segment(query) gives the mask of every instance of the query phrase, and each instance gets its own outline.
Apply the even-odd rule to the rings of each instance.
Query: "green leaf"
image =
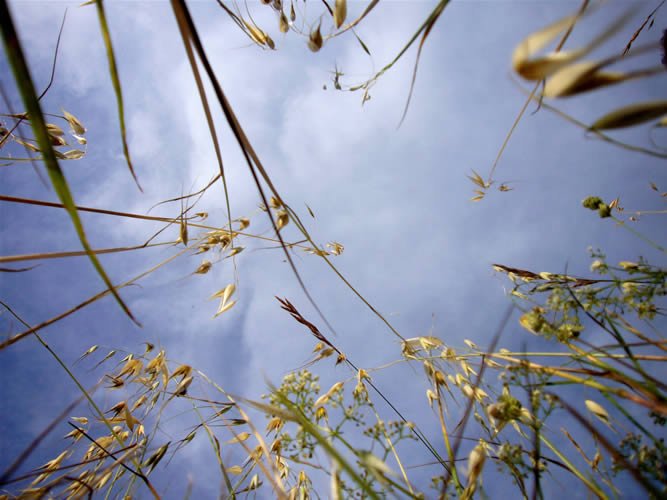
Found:
[[[353,31],[354,36],[355,36],[362,48],[369,56],[371,55],[369,50],[368,48],[359,36]]]

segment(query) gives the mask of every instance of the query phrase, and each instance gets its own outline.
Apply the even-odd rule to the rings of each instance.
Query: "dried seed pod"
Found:
[[[323,40],[320,29],[320,25],[318,25],[316,29],[310,33],[308,45],[309,49],[313,52],[318,52],[321,48],[323,44]]]
[[[122,377],[126,375],[133,377],[138,376],[143,368],[143,362],[139,359],[129,359],[126,363],[122,369],[118,374],[117,377]]]
[[[429,405],[432,409],[433,405],[433,402],[438,400],[438,397],[433,390],[429,389],[427,389],[426,394],[429,404]]]
[[[82,123],[73,115],[64,110],[63,111],[64,117],[68,122],[72,130],[76,134],[81,135],[85,135],[86,130]]]
[[[590,400],[585,400],[585,405],[588,410],[601,421],[611,428],[613,428],[611,424],[611,420],[609,415],[607,411],[600,405],[594,401]]]
[[[235,284],[231,283],[211,296],[210,299],[218,298],[222,299],[223,304],[225,304],[229,298],[235,292],[236,288]]]
[[[282,10],[281,9],[279,20],[279,28],[280,32],[285,33],[287,33],[289,29],[289,24],[286,16]]]
[[[110,409],[105,412],[108,413],[113,413],[115,417],[116,416],[124,410],[126,406],[126,402],[124,401],[120,401],[120,402],[111,407]]]
[[[273,41],[269,35],[265,33],[264,32],[265,40],[265,41],[267,45],[270,49],[275,50],[275,45]]]
[[[211,269],[212,265],[211,261],[205,260],[202,263],[195,271],[196,274],[205,274]]]
[[[234,465],[225,469],[226,471],[227,472],[234,475],[239,475],[243,473],[243,469],[242,467],[238,465]]]
[[[185,219],[181,219],[179,230],[179,241],[182,242],[186,247],[188,244],[188,232],[187,223]]]
[[[528,80],[537,81],[547,78],[555,73],[585,56],[615,33],[623,26],[628,15],[627,11],[614,21],[588,45],[568,51],[553,51],[541,56],[536,55],[540,51],[562,33],[571,28],[578,19],[576,15],[568,16],[528,36],[515,48],[512,58],[512,65],[517,74]]]
[[[284,421],[278,417],[272,417],[266,427],[266,429],[267,433],[273,431],[279,432],[282,427],[283,427],[284,423]]]
[[[330,248],[332,253],[337,256],[341,255],[342,254],[344,250],[344,246],[340,243],[333,241],[331,242],[326,244],[326,246]]]
[[[250,438],[251,434],[247,432],[241,432],[233,438],[226,443],[230,444],[239,443],[245,441]]]
[[[259,45],[265,45],[267,41],[267,35],[258,27],[253,24],[248,23],[244,20],[244,24],[248,31],[247,31],[251,38]]]
[[[271,208],[277,209],[282,207],[283,205],[282,201],[279,197],[275,196],[272,196],[269,201],[269,204]]]
[[[192,370],[191,366],[187,365],[181,365],[175,370],[169,378],[174,378],[180,376],[184,378],[188,377],[192,371]]]
[[[289,223],[289,214],[284,210],[280,210],[277,214],[276,226],[279,231]]]
[[[52,135],[50,134],[49,136],[51,140],[51,144],[56,147],[60,146],[67,145],[67,143],[63,136],[56,135]],[[63,154],[63,159],[65,159]]]
[[[191,376],[187,376],[189,377],[184,378],[177,386],[174,392],[173,396],[179,397],[185,395],[189,386],[192,382],[193,381],[193,377]]]
[[[169,446],[171,442],[167,442],[166,444],[162,446],[145,462],[144,466],[149,468],[148,470],[149,474],[159,463],[166,453]]]
[[[25,141],[22,140],[15,136],[14,141],[17,143],[25,147],[34,152],[40,152],[40,149],[32,143]]]
[[[486,458],[486,449],[482,441],[471,451],[471,452],[468,458],[468,484],[469,486],[476,483],[482,471]]]
[[[340,28],[345,20],[347,15],[347,5],[346,0],[336,0],[334,8],[334,21],[336,28]]]
[[[234,300],[233,301],[226,303],[222,303],[221,301],[221,304],[218,310],[214,316],[214,318],[222,314],[232,308],[237,302],[238,301]]]
[[[64,135],[64,131],[58,126],[54,124],[48,123],[47,122],[46,126],[48,134],[52,136],[62,136]]]
[[[240,253],[244,250],[245,247],[241,246],[236,246],[238,247],[234,247],[229,253],[228,257],[232,257]]]
[[[77,149],[76,149],[65,152],[64,155],[65,157],[70,160],[77,160],[82,158],[85,154],[85,152]]]

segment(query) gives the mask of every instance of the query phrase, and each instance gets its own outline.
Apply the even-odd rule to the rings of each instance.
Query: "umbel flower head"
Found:
[[[611,207],[604,203],[602,199],[596,196],[590,196],[582,201],[582,205],[586,208],[593,210],[597,210],[601,218],[605,218],[611,216]]]

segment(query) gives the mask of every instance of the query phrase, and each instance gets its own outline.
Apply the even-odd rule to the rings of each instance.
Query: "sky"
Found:
[[[491,270],[494,263],[531,270],[589,275],[588,247],[604,249],[611,263],[643,257],[664,267],[664,256],[624,229],[582,208],[581,200],[592,194],[609,201],[618,196],[626,210],[664,210],[664,203],[648,183],[666,188],[665,160],[623,150],[590,137],[546,109],[530,105],[498,164],[495,178],[513,188],[507,192],[493,191],[482,201],[473,204],[472,170],[486,176],[524,100],[526,84],[511,73],[512,49],[530,33],[577,9],[579,1],[452,1],[425,43],[407,117],[399,124],[408,95],[416,53],[414,47],[370,89],[371,99],[362,105],[362,93],[335,91],[331,73],[338,67],[343,85],[362,83],[395,57],[433,8],[434,2],[382,2],[356,30],[372,54],[367,56],[351,33],[327,41],[318,53],[309,52],[304,37],[280,34],[274,11],[254,1],[247,4],[253,19],[275,40],[276,51],[253,46],[214,2],[195,1],[188,4],[222,87],[283,199],[296,210],[317,243],[339,241],[346,250],[331,260],[351,283],[406,338],[432,334],[459,350],[467,338],[482,346],[489,343],[509,303],[507,280]],[[400,341],[317,257],[296,251],[293,258],[309,290],[338,336],[329,331],[306,299],[282,253],[274,244],[248,240],[236,259],[219,260],[206,275],[193,274],[206,255],[185,255],[120,293],[143,326],[135,326],[108,296],[40,332],[69,366],[91,345],[101,345],[94,357],[74,365],[75,373],[92,385],[102,373],[89,370],[110,348],[140,353],[143,341],[164,348],[171,359],[196,367],[233,394],[254,398],[312,357],[315,340],[281,309],[273,296],[287,297],[307,319],[317,324],[357,366],[372,368],[400,358]],[[180,213],[180,202],[153,207],[158,202],[203,188],[218,170],[204,114],[169,4],[156,0],[109,2],[107,12],[124,95],[130,152],[143,193],[134,184],[123,157],[115,101],[94,6],[25,0],[9,3],[38,89],[48,83],[61,17],[68,6],[53,85],[41,103],[45,113],[72,112],[86,125],[86,157],[62,165],[78,205],[169,217]],[[31,337],[1,351],[0,466],[2,470],[79,392],[50,355]],[[103,290],[103,284],[85,257],[36,261],[40,266],[28,272],[0,275],[0,297],[29,324],[38,324]],[[81,247],[67,217],[57,209],[0,202],[1,255],[77,250]],[[219,110],[214,111],[234,217],[251,217],[250,230],[270,237],[268,218],[257,208],[259,197],[239,149]],[[551,103],[587,124],[618,106],[642,100],[665,99],[665,73],[608,89]],[[372,374],[379,387],[428,432],[437,432],[437,422],[426,403],[424,378],[405,364]],[[162,226],[154,222],[81,214],[92,248],[140,245]],[[216,496],[218,480],[208,444],[201,439],[185,450],[183,477],[170,483],[171,493],[183,491],[189,473],[203,497]],[[167,246],[102,256],[101,261],[115,283],[127,280],[177,252],[177,246]],[[56,201],[52,188],[42,183],[28,162],[0,169],[2,195]],[[584,45],[627,8],[627,2],[612,2],[577,25],[567,46]],[[590,57],[602,57],[619,51],[657,2],[638,2],[632,19]],[[208,211],[208,225],[226,224],[224,193],[219,183],[209,190],[193,211]],[[519,327],[515,312],[499,344],[503,347],[537,349],[545,344]],[[206,299],[233,280],[238,277],[235,308],[212,320],[218,303]],[[47,440],[24,465],[26,471],[51,459],[65,429]],[[352,376],[347,368],[324,361],[314,366],[325,389],[335,380]],[[23,109],[3,52],[0,73],[14,113]],[[664,242],[664,223],[656,216],[644,216],[633,227]],[[612,134],[616,138],[649,147],[648,126]],[[636,43],[655,41],[667,23],[667,10],[660,10],[653,29],[642,34]],[[655,51],[624,63],[627,68],[654,66],[660,55]],[[322,5],[298,2],[310,23],[316,23]],[[22,331],[22,326],[3,313],[3,337]],[[288,241],[300,238],[292,223],[281,232]],[[350,19],[363,10],[365,3],[350,1]],[[171,227],[159,239],[174,242],[179,228]],[[114,396],[99,395],[112,405]]]

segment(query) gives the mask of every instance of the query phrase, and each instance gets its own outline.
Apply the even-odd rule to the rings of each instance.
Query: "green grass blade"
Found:
[[[139,324],[114,287],[89,244],[81,221],[78,215],[72,195],[54,152],[49,136],[36,92],[6,1],[0,0],[0,25],[6,53],[13,71],[16,82],[31,122],[37,141],[42,152],[45,165],[54,189],[65,208],[72,222],[83,247],[96,270],[116,300],[125,312],[135,323]]]
[[[106,49],[110,75],[116,97],[121,135],[124,155],[130,171],[140,191],[143,191],[137,177],[132,164],[128,147],[124,113],[124,105],[120,80],[118,74],[115,57],[103,4],[103,0],[96,0],[96,6],[102,35]]]

